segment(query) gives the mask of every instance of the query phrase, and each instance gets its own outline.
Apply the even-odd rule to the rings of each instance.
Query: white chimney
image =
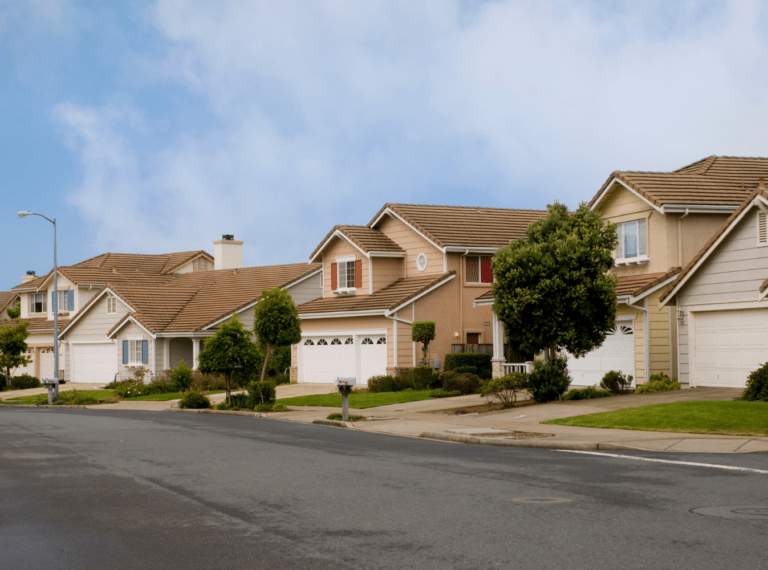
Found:
[[[35,271],[27,271],[25,275],[22,278],[22,283],[26,283],[37,278]]]
[[[234,235],[224,234],[221,240],[214,241],[214,270],[231,269],[243,268],[243,258],[242,251],[244,242],[234,240]]]

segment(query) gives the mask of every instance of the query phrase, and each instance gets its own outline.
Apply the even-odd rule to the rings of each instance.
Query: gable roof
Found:
[[[737,208],[751,192],[761,178],[768,178],[768,158],[756,157],[741,157],[711,156],[671,172],[614,171],[589,203],[589,207],[593,209],[599,205],[616,182],[628,188],[654,207],[660,210],[674,206],[696,206],[726,211]]]
[[[316,257],[327,245],[333,237],[339,237],[348,241],[358,248],[361,252],[367,255],[372,252],[398,254],[403,254],[404,250],[382,232],[378,229],[370,228],[366,226],[342,225],[336,225],[315,249],[310,256],[310,261],[313,261]]]
[[[11,319],[4,321],[0,321],[0,328],[7,326],[17,325],[20,322],[27,322],[28,324],[27,330],[31,333],[42,333],[53,332],[54,328],[54,320],[50,320],[46,317],[29,317],[27,318]],[[58,318],[58,327],[60,332],[66,329],[66,327],[71,323],[69,319]]]
[[[10,291],[8,292],[0,292],[0,313],[11,304],[14,300],[18,298],[18,293]]]

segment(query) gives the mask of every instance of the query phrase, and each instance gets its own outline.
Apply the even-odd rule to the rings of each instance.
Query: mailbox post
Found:
[[[48,391],[48,403],[52,404],[54,400],[58,399],[58,378],[52,379],[46,379],[42,382]]]
[[[348,396],[355,384],[355,377],[337,377],[335,382],[342,397],[342,421],[348,421]]]

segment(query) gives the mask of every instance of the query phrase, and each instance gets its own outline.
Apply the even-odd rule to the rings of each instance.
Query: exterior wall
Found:
[[[389,216],[384,216],[377,226],[380,230],[401,247],[406,252],[405,263],[405,276],[422,276],[426,274],[444,274],[444,266],[443,253],[433,245],[400,220]],[[427,260],[427,265],[424,271],[419,271],[416,265],[417,256],[421,253],[425,253]]]
[[[185,363],[188,368],[194,368],[193,340],[185,338],[171,338],[169,344],[169,368],[172,369],[176,367],[182,359]]]
[[[194,260],[185,264],[173,271],[174,274],[184,274],[189,273],[194,271]],[[204,271],[214,270],[214,263],[206,258],[205,260],[205,267]]]
[[[477,321],[482,322],[487,312],[487,321],[491,320],[491,307],[472,308],[473,296],[469,302],[469,308],[464,307],[465,322],[462,324],[462,304],[461,299],[462,289],[458,276],[426,296],[414,301],[413,320],[418,321],[435,321],[435,339],[429,344],[429,360],[431,364],[436,359],[440,359],[441,369],[444,365],[445,355],[451,353],[451,345],[458,342],[455,332],[462,335],[466,325],[472,327]],[[417,345],[417,361],[420,357],[421,346]],[[465,296],[466,300],[471,297]]]
[[[288,292],[297,306],[323,296],[323,278],[322,273],[319,273],[308,278],[301,282],[288,288]]]
[[[374,292],[387,286],[399,279],[405,276],[405,260],[402,258],[389,258],[373,257],[370,262],[373,269],[372,273],[373,277],[373,281],[372,288]]]
[[[413,366],[420,361],[422,354],[421,345],[415,343],[411,340],[412,326],[404,322],[397,321],[397,344],[393,343],[388,349],[390,354],[389,358],[392,368],[408,368]],[[413,303],[397,312],[394,316],[405,321],[411,322],[413,318]],[[395,363],[394,352],[395,345],[397,349],[397,360]]]
[[[369,270],[367,258],[354,246],[348,242],[335,236],[330,242],[324,251],[322,256],[323,262],[323,272],[328,278],[324,279],[323,288],[323,297],[327,298],[333,296],[331,288],[332,284],[331,277],[331,265],[336,262],[337,257],[354,256],[356,260],[362,260],[362,287],[357,289],[355,295],[367,295],[369,291]]]
[[[104,290],[102,287],[77,287],[75,294],[75,314],[92,299]]]
[[[161,338],[156,338],[154,341],[155,345],[154,350],[154,356],[155,354],[154,363],[150,362],[150,366],[154,365],[155,374],[158,376],[161,376],[163,371],[166,370],[165,363],[165,339]]]
[[[670,341],[670,322],[669,315],[673,308],[667,307],[659,309],[660,291],[648,297],[650,340],[650,370],[651,374],[662,372],[672,378],[672,363]]]
[[[152,370],[152,366],[156,359],[155,352],[155,346],[152,337],[148,334],[140,327],[131,321],[121,329],[117,335],[118,379],[130,379],[134,378],[134,373],[138,370],[140,366],[131,366],[123,364],[123,340],[148,340],[148,364],[143,367]]]

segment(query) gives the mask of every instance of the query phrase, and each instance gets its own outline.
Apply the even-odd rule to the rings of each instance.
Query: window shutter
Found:
[[[338,286],[338,280],[337,263],[332,263],[331,266],[331,290],[333,291],[337,290]]]
[[[122,360],[123,364],[128,364],[129,360],[129,341],[125,340],[124,340],[122,344],[123,349],[122,354]]]
[[[766,213],[762,212],[758,212],[758,244],[768,244],[768,222],[767,218]]]
[[[148,364],[148,341],[143,339],[141,347],[142,353],[142,364]]]
[[[362,260],[355,260],[355,288],[362,288]]]
[[[74,312],[74,290],[69,290],[67,293],[68,311],[72,312],[73,310]]]
[[[644,219],[638,221],[638,255],[647,255],[647,226],[646,228],[647,221]]]
[[[490,257],[482,257],[481,260],[481,283],[493,283],[492,261]]]

